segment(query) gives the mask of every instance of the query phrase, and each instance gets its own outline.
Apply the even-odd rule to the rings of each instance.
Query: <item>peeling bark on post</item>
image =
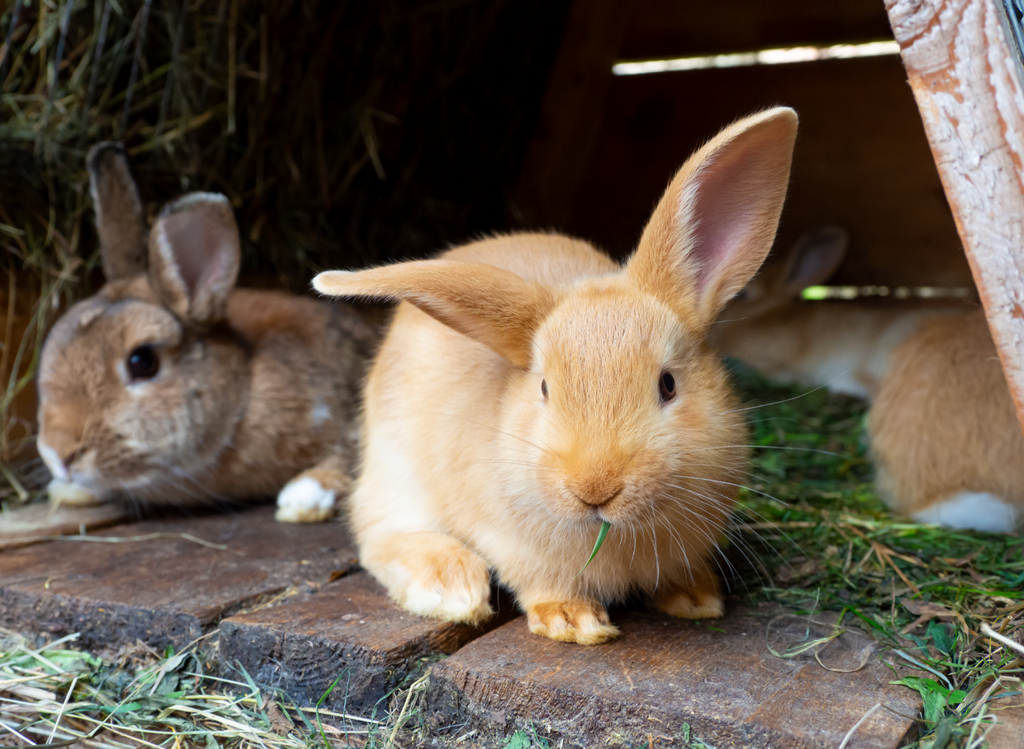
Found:
[[[1024,92],[1004,32],[998,0],[884,0],[949,203],[974,276],[1017,411],[1018,418],[1024,431]]]

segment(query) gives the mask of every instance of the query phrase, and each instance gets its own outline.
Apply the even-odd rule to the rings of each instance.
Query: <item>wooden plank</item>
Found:
[[[724,125],[773,101],[793,106],[801,117],[789,191],[775,246],[786,248],[810,227],[824,223],[839,223],[851,232],[851,250],[836,279],[837,283],[862,284],[973,286],[973,282],[920,121],[898,54],[885,57],[671,73],[615,78],[608,91],[601,134],[589,168],[578,190],[569,227],[572,233],[590,239],[619,257],[631,251],[652,208],[673,173],[694,149]]]
[[[850,631],[818,653],[830,668],[854,668],[868,658],[867,666],[850,674],[821,668],[810,653],[784,660],[771,654],[766,647],[766,635],[778,646],[807,638],[808,620],[792,616],[780,621],[737,613],[712,623],[681,621],[646,611],[614,616],[623,636],[607,645],[587,647],[555,642],[531,634],[521,618],[471,643],[433,668],[427,720],[441,734],[448,725],[471,727],[493,738],[521,729],[537,731],[555,742],[564,739],[567,745],[638,745],[646,741],[667,742],[688,734],[714,746],[783,747],[837,747],[860,719],[868,716],[853,734],[847,747],[898,747],[913,734],[913,718],[920,708],[920,699],[909,689],[889,685],[894,675],[878,658],[868,637]],[[810,624],[811,638],[830,631],[832,627]],[[897,712],[873,707],[879,703]]]
[[[36,543],[54,536],[68,536],[111,526],[129,519],[125,508],[110,503],[86,507],[65,506],[55,507],[47,502],[37,502],[18,508],[0,511],[0,550]]]
[[[271,607],[221,621],[219,654],[228,668],[243,668],[264,690],[283,691],[302,705],[315,704],[340,677],[337,687],[322,704],[331,707],[367,715],[379,703],[406,679],[410,672],[423,669],[421,660],[431,655],[449,654],[518,613],[507,600],[497,610],[504,612],[484,628],[420,618],[395,606],[388,598],[384,589],[366,573],[358,573],[329,584],[305,601]]]
[[[989,704],[989,714],[995,716],[997,722],[985,736],[989,749],[1024,749],[1024,695],[1018,694],[1012,697],[998,699]]]
[[[1012,51],[1006,40],[998,0],[884,0],[933,153],[985,310],[1023,430],[1024,426],[1024,93]]]
[[[573,196],[584,174],[600,128],[597,114],[601,112],[606,89],[612,77],[611,71],[631,9],[631,3],[620,0],[574,0],[560,47],[550,74],[539,121],[529,145],[514,193],[514,209],[518,223],[531,228],[562,228],[568,218]]]
[[[883,5],[877,0],[844,0],[840,2],[823,2],[819,0],[722,0],[705,3],[681,2],[677,0],[640,0],[620,50],[622,59],[645,59],[735,52],[787,46],[820,45],[892,38]]]
[[[282,593],[316,589],[337,572],[345,573],[355,568],[356,551],[341,523],[299,526],[275,522],[271,506],[250,511],[180,520],[156,520],[121,526],[94,534],[95,541],[56,541],[0,552],[0,626],[56,634],[81,632],[83,647],[111,647],[140,640],[158,649],[171,644],[180,647],[208,631],[223,617]]]

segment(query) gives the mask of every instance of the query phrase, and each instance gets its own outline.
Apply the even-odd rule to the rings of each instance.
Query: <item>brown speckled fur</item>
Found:
[[[359,389],[366,361],[375,342],[375,334],[352,307],[272,291],[232,290],[237,264],[237,232],[227,204],[217,196],[190,195],[168,207],[154,225],[149,242],[150,272],[140,265],[136,231],[125,230],[142,217],[133,213],[140,206],[120,151],[106,143],[89,154],[107,282],[98,294],[73,306],[53,327],[43,348],[38,381],[40,397],[40,449],[54,473],[61,473],[58,458],[66,468],[65,478],[102,498],[124,496],[143,502],[180,504],[267,497],[307,470],[325,489],[345,493],[356,461],[356,418]],[[176,311],[161,303],[174,298],[173,284],[152,268],[160,222],[170,215],[202,223],[200,237],[228,238],[220,276],[216,267],[177,302]],[[126,357],[143,343],[158,352],[161,368],[153,379],[132,382],[126,375]],[[202,306],[196,304],[207,284],[211,290]]]

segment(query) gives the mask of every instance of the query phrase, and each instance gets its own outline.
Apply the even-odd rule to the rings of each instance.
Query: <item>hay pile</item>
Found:
[[[106,138],[125,142],[148,210],[187,190],[225,192],[235,206],[243,238],[243,273],[261,283],[302,291],[315,271],[424,254],[511,223],[507,197],[535,122],[568,7],[568,0],[441,0],[437,2],[329,0],[95,0],[0,0],[0,264],[6,277],[0,285],[3,342],[0,460],[11,467],[26,434],[14,416],[31,416],[34,406],[23,393],[30,383],[39,334],[56,308],[95,289],[100,282],[83,156],[90,145]],[[13,402],[18,391],[25,402],[17,414]]]

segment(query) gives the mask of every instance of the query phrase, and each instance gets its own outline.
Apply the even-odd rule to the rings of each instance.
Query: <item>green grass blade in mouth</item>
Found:
[[[581,569],[573,578],[574,579],[580,575],[587,568],[598,552],[601,547],[610,528],[611,523],[608,521],[603,521],[600,529],[593,549],[587,561]]]

